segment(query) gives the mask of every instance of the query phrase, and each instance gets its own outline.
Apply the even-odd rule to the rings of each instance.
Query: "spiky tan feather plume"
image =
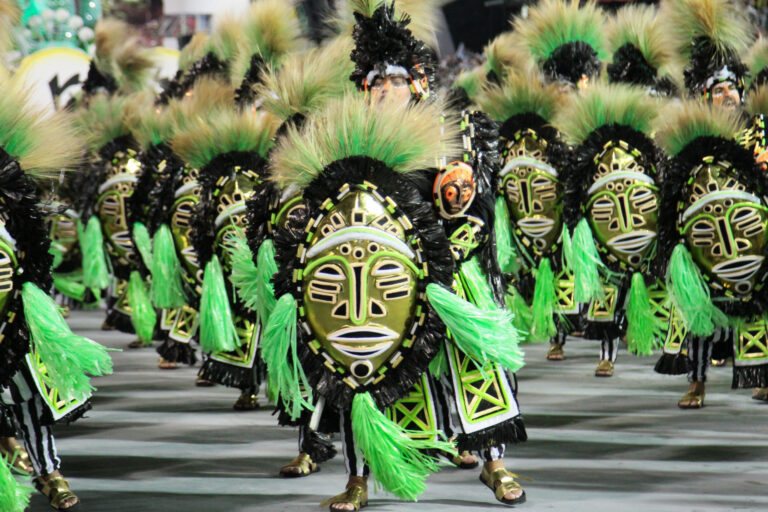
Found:
[[[242,21],[233,15],[229,15],[221,18],[217,23],[211,34],[207,39],[204,46],[204,53],[212,52],[223,62],[231,61],[238,52],[242,51],[245,47],[245,35]]]
[[[445,113],[441,105],[424,102],[406,107],[387,101],[370,105],[356,92],[332,101],[320,112],[310,117],[300,130],[290,126],[273,154],[272,179],[282,186],[293,184],[303,188],[333,161],[352,156],[365,156],[381,161],[397,172],[406,173],[435,166],[437,156],[457,156],[461,150],[456,123],[441,123],[440,118]]]
[[[337,3],[337,8],[329,24],[335,27],[336,32],[341,35],[351,35],[355,24],[354,13],[355,11],[369,18],[381,5],[394,3],[396,20],[407,14],[411,21],[407,27],[416,39],[420,40],[432,48],[437,48],[436,27],[441,14],[441,7],[449,0],[345,0]]]
[[[203,32],[197,32],[191,39],[185,47],[181,49],[179,56],[179,69],[183,71],[188,70],[191,66],[205,55],[207,41],[209,37],[207,33]]]
[[[11,47],[13,42],[12,33],[13,27],[19,23],[21,14],[18,4],[15,0],[0,0],[0,50],[8,51]]]
[[[87,106],[76,111],[76,123],[85,140],[88,147],[94,153],[99,151],[106,144],[119,137],[132,134],[125,115],[125,110],[127,103],[127,97],[117,95],[111,96],[101,93],[92,97]]]
[[[95,47],[94,62],[96,66],[102,73],[115,79],[119,88],[122,93],[129,93],[138,92],[146,86],[155,65],[155,60],[150,50],[141,45],[134,29],[125,22],[114,19],[102,19],[97,24],[95,30]]]
[[[745,110],[751,115],[768,115],[768,84],[761,84],[749,92],[745,102]]]
[[[480,108],[496,121],[503,122],[516,115],[531,113],[537,115],[550,123],[556,114],[565,105],[565,96],[561,92],[557,84],[544,84],[536,70],[529,68],[509,75],[501,84],[489,84],[477,95],[476,102]]]
[[[484,52],[486,56],[486,72],[494,72],[499,79],[503,79],[509,71],[516,72],[518,69],[530,67],[532,63],[530,56],[521,44],[518,36],[512,32],[504,32],[495,38],[485,47]]]
[[[751,76],[753,79],[760,73],[768,67],[768,39],[760,35],[751,47],[745,57],[745,62],[749,69]]]
[[[687,100],[670,106],[664,110],[664,115],[658,117],[655,129],[657,133],[656,140],[669,156],[675,156],[698,137],[707,136],[735,140],[745,128],[745,122],[739,110],[720,108],[709,103],[693,100]]]

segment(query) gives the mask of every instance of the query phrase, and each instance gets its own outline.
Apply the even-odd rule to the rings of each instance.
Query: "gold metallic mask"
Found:
[[[658,210],[659,206],[659,190],[655,182],[655,169],[647,169],[641,165],[641,154],[621,141],[617,143],[609,143],[595,159],[598,169],[588,190],[588,199],[586,207],[590,224],[601,251],[610,260],[637,270],[653,252],[657,235]]]
[[[199,173],[195,168],[184,172],[181,185],[176,191],[173,205],[171,211],[170,228],[174,241],[176,250],[184,269],[184,280],[200,295],[203,277],[203,272],[200,268],[196,252],[191,239],[191,222],[202,194],[202,186],[198,183]]]
[[[693,173],[693,180],[689,187],[689,195],[682,217],[682,232],[687,242],[694,260],[712,279],[712,285],[737,295],[748,295],[756,287],[760,269],[764,262],[764,250],[766,243],[766,226],[768,222],[768,210],[760,199],[747,191],[746,186],[735,179],[731,164],[727,162],[716,162],[710,156]]]
[[[0,324],[9,320],[6,318],[14,290],[14,277],[18,264],[15,252],[15,241],[8,232],[5,227],[5,221],[0,217]],[[5,335],[0,333],[0,344]]]
[[[117,151],[110,162],[108,162],[106,180],[100,187],[96,210],[104,231],[107,249],[110,255],[118,263],[122,265],[128,265],[135,261],[136,253],[133,243],[127,216],[127,203],[134,190],[141,167],[134,150]]]
[[[217,216],[215,222],[215,227],[217,231],[216,244],[227,243],[228,235],[237,229],[246,230],[246,201],[253,193],[256,186],[260,183],[258,174],[251,170],[246,170],[236,166],[231,174],[221,177],[216,184]],[[222,266],[225,271],[230,271],[231,267],[228,255],[226,251],[222,256]]]
[[[369,191],[356,190],[349,192],[332,207],[317,225],[304,257],[306,261],[302,282],[305,315],[315,339],[325,351],[359,383],[365,383],[404,343],[414,322],[417,298],[416,288],[420,274],[417,264],[418,256],[407,242],[406,231],[411,225],[405,217],[396,217],[384,198]]]
[[[558,172],[548,164],[545,154],[547,143],[532,130],[528,129],[517,132],[513,140],[504,142],[504,151],[502,155],[502,170],[500,174],[500,188],[498,192],[505,198],[510,215],[513,229],[524,244],[540,255],[547,253],[555,247],[562,228],[561,207],[563,188],[558,179]]]

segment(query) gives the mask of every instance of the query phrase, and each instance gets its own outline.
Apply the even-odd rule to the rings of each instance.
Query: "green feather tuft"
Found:
[[[257,257],[257,302],[256,307],[261,318],[266,322],[274,310],[277,300],[275,296],[274,287],[271,281],[273,276],[277,273],[278,269],[275,257],[275,251],[273,241],[269,239],[263,242],[259,249]]]
[[[586,218],[583,218],[575,228],[572,240],[571,255],[569,265],[574,274],[575,300],[581,303],[587,303],[593,300],[601,300],[604,296],[604,288],[600,277],[599,268],[604,267],[596,248],[592,231]]]
[[[155,234],[153,243],[152,264],[152,281],[151,288],[152,300],[156,307],[169,309],[182,307],[187,303],[187,299],[182,280],[182,271],[172,234],[167,224],[162,224]]]
[[[447,374],[449,369],[449,365],[447,357],[447,353],[444,345],[441,344],[437,353],[429,364],[428,369],[430,375],[435,378],[438,379]]]
[[[59,397],[67,401],[74,400],[85,400],[94,389],[87,374],[96,376],[112,374],[112,361],[105,347],[93,341],[73,333],[67,325],[54,301],[42,290],[29,281],[22,285],[22,299],[25,319],[29,327],[31,339],[37,354],[46,368],[50,385],[58,391]]]
[[[680,315],[687,330],[692,336],[708,336],[713,333],[716,326],[725,326],[728,322],[727,316],[712,303],[708,286],[704,280],[699,268],[693,260],[687,248],[682,244],[678,244],[673,251],[667,270],[667,287],[670,299]]]
[[[454,81],[451,87],[462,89],[473,103],[480,92],[481,92],[486,82],[486,74],[485,70],[481,65],[471,70],[465,70],[461,71]]]
[[[410,438],[409,433],[379,410],[369,392],[355,394],[353,401],[351,415],[354,439],[370,469],[372,475],[378,484],[401,499],[414,501],[426,489],[425,480],[431,474],[437,472],[439,468],[438,461],[427,453],[427,449],[456,453],[453,445],[448,442]]]
[[[504,198],[500,197],[496,200],[495,209],[495,216],[494,229],[496,240],[497,257],[500,269],[504,273],[516,273],[519,269],[519,265],[513,243],[510,228],[510,219],[508,209]]]
[[[261,349],[262,357],[267,366],[270,392],[277,396],[292,419],[297,419],[304,410],[314,410],[311,389],[298,357],[297,348],[297,305],[295,299],[289,294],[285,294],[277,302],[275,309],[266,326],[262,340]],[[302,395],[305,389],[308,396]]]
[[[630,290],[627,298],[626,317],[627,321],[626,338],[629,351],[634,354],[648,356],[653,354],[653,349],[659,347],[663,339],[663,332],[664,327],[659,319],[654,314],[649,295],[642,273],[635,272],[632,277]]]
[[[749,69],[752,80],[753,79],[768,67],[768,39],[760,35],[750,49],[744,60]]]
[[[689,100],[672,105],[664,110],[664,115],[659,117],[656,128],[657,134],[656,139],[667,154],[674,157],[697,138],[702,137],[715,137],[730,140],[736,139],[746,127],[741,110],[721,108],[706,102],[695,100]]]
[[[513,324],[521,336],[527,334],[523,342],[531,341],[531,332],[533,321],[533,314],[531,308],[522,296],[513,285],[510,285],[505,296],[505,302],[508,310],[513,313]]]
[[[535,276],[536,280],[533,299],[531,307],[533,314],[530,338],[531,341],[538,342],[548,341],[557,334],[557,328],[554,319],[555,310],[557,303],[555,284],[555,276],[548,258],[542,258]]]
[[[24,512],[29,505],[31,496],[34,491],[32,487],[19,483],[20,479],[29,480],[29,476],[19,475],[19,480],[14,474],[15,468],[12,467],[13,460],[6,460],[6,455],[0,455],[0,509],[4,512]]]
[[[558,89],[558,84],[544,84],[539,75],[538,71],[522,69],[510,74],[499,84],[488,84],[475,100],[482,110],[495,120],[503,123],[514,116],[522,114],[535,114],[547,121],[553,120],[555,113],[563,107],[565,97]]]
[[[221,266],[218,258],[215,254],[205,268],[200,304],[199,320],[200,328],[200,342],[202,350],[207,353],[232,351],[238,348],[241,344],[235,328],[230,304]]]
[[[222,244],[229,257],[231,270],[229,278],[238,296],[247,308],[256,311],[259,305],[258,284],[258,272],[253,260],[253,255],[249,247],[242,229],[236,227],[234,233],[230,233]],[[264,324],[268,320],[264,317],[260,317]]]
[[[128,300],[131,310],[131,322],[138,337],[145,346],[152,344],[157,315],[151,301],[149,293],[141,276],[138,271],[132,271],[129,278],[128,291]]]
[[[52,275],[55,289],[60,293],[65,296],[81,302],[85,299],[86,287],[82,281],[82,273],[54,273]]]
[[[523,354],[519,346],[519,334],[513,327],[511,314],[507,311],[498,308],[490,309],[483,309],[461,298],[455,294],[436,284],[432,283],[427,286],[427,296],[431,305],[445,324],[453,340],[459,348],[487,370],[492,363],[496,363],[514,373],[524,365]]]
[[[108,96],[104,94],[97,94],[89,100],[88,107],[78,110],[76,120],[77,125],[92,151],[97,152],[105,145],[118,137],[131,135],[131,130],[125,115],[128,104],[128,98],[123,96]]]
[[[99,296],[101,291],[109,287],[111,280],[107,265],[102,229],[98,218],[94,214],[88,221],[86,228],[83,230],[82,224],[78,222],[77,229],[82,256],[83,278],[83,284],[93,291],[94,295]]]
[[[153,267],[152,242],[148,231],[144,223],[136,222],[133,227],[133,241],[141,257],[143,262],[147,269],[152,269]]]

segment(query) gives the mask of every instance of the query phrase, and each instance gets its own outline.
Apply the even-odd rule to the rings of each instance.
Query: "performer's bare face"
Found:
[[[389,74],[387,75],[379,75],[374,78],[373,82],[370,86],[370,101],[373,103],[382,101],[386,99],[389,101],[395,100],[396,103],[401,103],[405,106],[410,102],[411,98],[410,80],[408,75],[400,74]]]
[[[721,106],[727,108],[737,108],[741,103],[741,98],[737,87],[730,81],[724,81],[714,85],[711,92],[712,103],[717,106]]]

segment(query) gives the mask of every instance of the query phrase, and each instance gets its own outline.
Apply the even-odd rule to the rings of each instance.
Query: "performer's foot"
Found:
[[[76,506],[79,502],[77,496],[70,490],[68,481],[64,478],[58,470],[50,474],[41,476],[35,479],[35,485],[38,490],[48,498],[51,506],[57,510],[67,510],[74,511]]]
[[[63,318],[65,318],[65,319],[70,317],[71,311],[70,307],[67,305],[60,305],[59,308]]]
[[[140,339],[138,339],[131,341],[127,346],[127,348],[132,349],[137,349],[142,348],[146,346]]]
[[[595,377],[612,377],[614,374],[614,364],[609,360],[601,360],[598,364],[595,371]]]
[[[308,453],[300,452],[291,462],[281,468],[279,475],[288,478],[294,478],[307,476],[320,470],[319,465],[312,460]]]
[[[726,366],[727,360],[725,359],[712,359],[711,361],[711,365],[715,367],[721,367]]]
[[[684,394],[678,402],[678,406],[682,409],[698,409],[704,407],[705,389],[705,382],[692,382],[689,387],[688,391]]]
[[[106,319],[105,319],[102,324],[100,329],[103,331],[110,331],[115,330],[115,326],[109,323],[110,322]]]
[[[31,475],[34,471],[33,467],[30,461],[29,455],[25,448],[13,437],[4,437],[0,439],[0,455],[4,456],[9,463],[12,463],[13,467],[20,471]]]
[[[258,409],[259,405],[257,395],[252,393],[249,391],[243,391],[236,401],[233,406],[234,410],[244,411],[248,411]]]
[[[560,361],[564,359],[563,345],[555,343],[551,343],[548,351],[546,357],[548,360],[555,361]]]
[[[178,367],[177,363],[168,360],[162,357],[160,357],[158,363],[158,368],[161,369],[177,369]]]
[[[346,488],[345,492],[331,498],[320,505],[322,507],[329,506],[330,512],[347,511],[357,511],[366,506],[368,503],[367,477],[350,476]]]
[[[768,401],[768,388],[754,388],[753,390],[752,397],[754,400],[763,401]]]
[[[464,451],[455,456],[447,452],[442,452],[444,456],[450,460],[457,468],[462,469],[472,469],[476,468],[479,464],[479,460],[476,455],[472,454],[468,451]]]
[[[518,476],[506,470],[501,459],[496,461],[489,461],[484,464],[480,477],[481,481],[494,492],[495,497],[498,501],[507,505],[515,505],[525,502],[526,499],[525,490],[513,479]]]

